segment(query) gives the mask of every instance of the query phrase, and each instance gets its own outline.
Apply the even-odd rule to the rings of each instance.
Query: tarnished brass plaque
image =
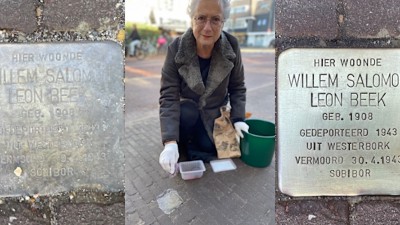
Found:
[[[0,190],[0,196],[12,196],[24,194],[49,194],[79,188],[97,188],[101,190],[116,191],[123,190],[124,166],[124,155],[120,144],[124,130],[124,103],[123,58],[120,46],[116,42],[105,42],[14,44],[0,44]]]
[[[400,50],[396,49],[289,49],[280,54],[278,61],[277,92],[277,109],[278,183],[281,192],[293,196],[392,195],[400,195]]]

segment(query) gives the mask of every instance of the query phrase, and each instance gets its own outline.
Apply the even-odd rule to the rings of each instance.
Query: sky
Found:
[[[125,3],[125,19],[126,21],[135,22],[147,22],[144,20],[147,20],[149,16],[149,13],[151,9],[151,6],[155,4],[156,0],[126,0]]]
[[[158,0],[126,0],[125,3],[125,20],[131,22],[148,22],[151,9],[151,8],[155,8],[157,1]],[[181,0],[174,0],[183,4],[177,4],[175,9],[174,7],[174,13],[168,13],[171,15],[175,16],[175,17],[180,19],[184,18],[188,18],[188,16],[186,12],[187,1]]]

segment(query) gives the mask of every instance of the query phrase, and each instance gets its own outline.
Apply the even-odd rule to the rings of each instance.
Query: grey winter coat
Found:
[[[199,64],[199,60],[196,51],[196,42],[191,27],[181,36],[175,39],[168,48],[168,52],[162,70],[161,84],[159,101],[160,105],[160,121],[162,141],[179,140],[180,106],[180,101],[192,101],[197,103],[201,118],[211,140],[213,141],[213,134],[214,120],[220,116],[220,107],[227,104],[228,99],[231,106],[231,121],[240,121],[244,119],[245,113],[246,91],[244,80],[244,73],[239,46],[235,37],[223,31],[219,40],[215,43],[211,58],[209,73],[205,85],[202,80]]]

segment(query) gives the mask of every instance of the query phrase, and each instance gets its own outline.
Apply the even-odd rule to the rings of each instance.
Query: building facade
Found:
[[[275,7],[275,0],[231,0],[231,12],[230,17],[225,24],[224,29],[237,37],[241,46],[258,47],[268,47],[273,45],[275,37],[274,11]]]

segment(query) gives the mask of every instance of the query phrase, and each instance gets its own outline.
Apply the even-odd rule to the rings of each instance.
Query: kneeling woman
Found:
[[[217,157],[213,136],[214,120],[220,116],[220,107],[229,103],[231,107],[231,119],[238,134],[242,136],[241,131],[248,131],[248,125],[243,122],[245,114],[246,90],[244,80],[244,73],[239,46],[236,38],[222,30],[224,21],[228,19],[230,8],[229,0],[190,0],[187,13],[191,16],[191,27],[182,36],[175,39],[170,45],[162,70],[160,94],[160,119],[161,133],[164,149],[160,154],[159,162],[165,171],[175,173],[175,167],[180,155],[190,160],[200,159],[207,162]]]

